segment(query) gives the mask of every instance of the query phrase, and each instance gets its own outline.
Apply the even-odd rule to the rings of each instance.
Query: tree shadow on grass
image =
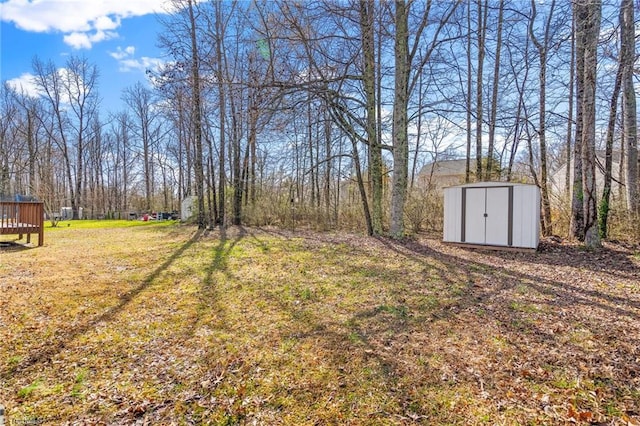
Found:
[[[215,308],[218,316],[223,316],[225,308],[218,304],[219,297],[218,292],[219,290],[214,279],[215,272],[223,272],[227,278],[231,278],[233,274],[229,271],[228,264],[229,258],[235,246],[244,238],[249,234],[245,228],[240,226],[229,229],[223,227],[219,229],[219,235],[213,235],[219,239],[217,245],[213,248],[211,260],[209,264],[205,269],[205,274],[200,286],[199,299],[200,299],[196,314],[184,331],[184,337],[189,338],[193,337],[200,326],[205,314]],[[225,320],[220,323],[226,323]]]
[[[120,296],[117,304],[111,307],[101,314],[91,319],[68,330],[62,334],[52,339],[40,348],[33,351],[18,363],[0,370],[0,379],[8,379],[12,376],[23,371],[36,364],[50,361],[52,357],[64,350],[66,346],[76,338],[90,331],[102,322],[109,322],[142,292],[150,286],[159,276],[164,271],[172,265],[187,250],[201,237],[202,231],[198,230],[194,235],[174,252],[136,287]]]
[[[624,279],[635,279],[640,280],[640,257],[632,261],[632,251],[606,246],[591,250],[577,244],[565,245],[543,242],[536,253],[516,253],[497,250],[485,251],[487,255],[506,260],[521,260],[526,263],[537,264],[543,267],[569,267],[596,272],[606,271],[607,274]]]
[[[301,366],[292,376],[301,378],[298,383],[288,383],[283,379],[280,387],[271,386],[282,398],[294,401],[290,407],[257,405],[256,412],[270,409],[277,414],[292,408],[295,404],[324,403],[330,395],[333,400],[367,399],[366,393],[357,394],[363,386],[381,385],[374,391],[384,395],[385,406],[375,417],[376,421],[408,419],[428,415],[431,408],[423,395],[437,394],[439,385],[446,389],[474,389],[478,387],[477,372],[466,372],[464,367],[475,364],[468,360],[455,358],[458,353],[438,348],[440,333],[450,325],[452,332],[467,336],[482,329],[482,321],[498,323],[491,331],[505,334],[514,348],[516,362],[534,372],[529,364],[544,367],[555,356],[555,367],[561,372],[570,371],[574,362],[591,363],[590,354],[548,330],[549,321],[566,321],[559,313],[577,305],[596,307],[634,322],[639,320],[638,302],[594,288],[565,283],[561,278],[543,277],[493,262],[486,256],[458,255],[434,244],[411,241],[402,242],[381,238],[378,242],[390,253],[397,253],[401,261],[409,261],[425,265],[424,282],[406,277],[401,270],[385,271],[385,265],[347,264],[337,269],[346,276],[366,277],[388,275],[391,285],[385,287],[386,296],[366,305],[345,308],[324,303],[321,296],[297,303],[265,286],[257,294],[275,312],[284,313],[283,327],[274,331],[272,345],[263,345],[266,351],[294,341],[290,350],[307,356],[308,347],[317,347],[323,365]],[[217,278],[223,275],[239,285],[248,286],[253,284],[236,279],[229,264],[234,248],[245,238],[267,253],[270,247],[260,239],[260,235],[242,228],[221,231],[210,251],[200,288],[198,311],[184,332],[191,337],[200,327],[209,326],[234,329],[225,316],[226,306],[220,306],[221,291],[234,291],[226,282],[223,290]],[[257,367],[245,366],[232,373],[238,363],[246,362],[241,348],[233,355],[212,347],[205,349],[207,377],[212,386],[223,379],[242,389],[244,381],[260,379],[260,360],[250,359]],[[519,285],[532,291],[531,303],[548,304],[550,317],[541,324],[532,322],[521,325],[528,313],[515,310],[507,305],[510,295]],[[436,367],[428,366],[419,368],[417,357],[428,358],[432,353],[440,356],[445,364],[462,368],[456,372],[458,382],[443,382]],[[485,371],[484,381],[490,391],[497,392],[498,384],[490,374],[512,375],[513,382],[523,379],[517,367],[505,374],[498,355],[483,354],[495,364]],[[410,294],[403,302],[401,291],[418,292],[427,288],[437,299],[441,290],[447,295],[447,302],[423,306]],[[343,251],[354,256],[369,256],[369,251],[356,243]],[[620,347],[614,347],[612,353],[632,366],[633,356]],[[300,249],[311,250],[317,245],[334,244],[333,238],[315,237],[318,243]],[[98,322],[108,320],[116,311],[76,331],[65,343]],[[169,260],[145,280],[147,286],[170,264]],[[235,408],[251,417],[251,406],[241,408],[242,398],[238,398]],[[621,362],[613,372],[615,379],[623,378],[626,374]],[[325,367],[336,382],[315,377]],[[122,299],[120,309],[141,291],[143,287],[130,292],[128,300]],[[336,409],[349,416],[351,403],[345,402]],[[463,424],[463,412],[447,418],[435,416]],[[356,368],[373,369],[366,378],[359,377]],[[517,261],[533,263],[536,255],[522,255]],[[289,365],[291,354],[283,354],[281,362],[288,368],[299,368]],[[543,350],[538,358],[527,346],[528,342]],[[218,317],[215,324],[204,324],[213,310]],[[370,407],[361,408],[353,403],[358,412],[354,418],[368,413]],[[475,348],[481,350],[487,336],[479,336]],[[529,395],[530,401],[517,402],[535,408],[536,400]],[[583,321],[585,327],[596,327],[589,319],[571,317]],[[553,386],[551,379],[535,379],[546,386]],[[284,235],[270,232],[285,240],[298,235]],[[183,246],[171,258],[176,259],[187,247]],[[265,401],[272,401],[273,394],[263,395]],[[343,314],[348,309],[346,317],[335,317],[330,314]],[[319,409],[311,415],[322,417]],[[476,320],[477,324],[465,324],[470,320]],[[239,344],[249,344],[242,341],[230,340]],[[364,287],[372,283],[363,279]],[[314,287],[312,282],[300,286]],[[488,257],[501,258],[501,254]],[[245,336],[250,340],[257,336]]]
[[[412,357],[403,358],[386,349],[387,344],[397,350],[407,343],[436,338],[431,333],[430,322],[441,321],[461,333],[481,332],[483,322],[491,322],[498,327],[491,330],[515,349],[514,366],[523,368],[524,374],[530,374],[526,367],[540,372],[551,365],[556,374],[575,374],[595,382],[608,389],[602,397],[612,401],[621,400],[620,395],[629,395],[633,383],[637,383],[640,370],[634,362],[638,355],[638,327],[627,331],[628,324],[638,324],[640,317],[640,304],[637,300],[615,294],[588,284],[584,286],[515,269],[512,265],[499,266],[491,262],[484,263],[482,255],[472,259],[461,257],[419,242],[379,238],[383,246],[407,259],[428,264],[442,282],[459,285],[467,279],[468,285],[449,303],[426,310],[432,321],[420,322],[410,317],[420,309],[408,294],[406,304],[373,306],[355,313],[347,324],[371,358],[377,359],[386,386],[397,389],[393,394],[400,407],[412,406],[412,395],[398,383],[407,379],[407,364],[416,364]],[[325,335],[325,343],[341,359],[345,350],[355,347],[345,334],[332,332]],[[489,352],[481,355],[493,360],[486,368],[484,380],[488,386],[497,386],[491,374],[493,368],[502,367],[500,355]],[[473,388],[477,383],[477,372],[463,370],[455,372],[460,379]],[[450,364],[463,367],[474,360],[459,359],[445,350],[437,352]],[[556,380],[552,375],[528,379],[553,388]],[[481,340],[488,338],[481,333],[475,337],[480,348],[488,342]],[[430,377],[433,386],[442,382],[438,377]],[[566,331],[554,332],[553,327],[559,324]],[[505,377],[504,371],[497,369],[493,373]],[[517,370],[509,373],[518,377],[522,371]],[[525,257],[517,259],[525,264],[529,260]],[[610,374],[611,378],[602,379],[601,374]],[[437,258],[440,266],[429,261]],[[581,333],[591,336],[581,340]],[[317,316],[314,320],[323,323],[323,319]],[[538,305],[547,307],[537,312]],[[419,291],[419,285],[409,291]],[[511,300],[514,295],[520,296],[515,301]],[[479,356],[471,351],[468,356]],[[419,386],[430,386],[427,381]],[[615,271],[610,276],[618,277]],[[595,345],[595,351],[588,345]]]
[[[382,277],[390,283],[378,290],[382,297],[361,295],[358,304],[340,307],[339,302],[323,303],[321,291],[316,298],[292,300],[291,294],[280,293],[278,285],[260,288],[256,295],[266,305],[265,312],[277,312],[282,323],[272,334],[266,351],[286,345],[288,353],[274,354],[274,365],[284,364],[285,377],[297,379],[294,384],[283,379],[265,399],[286,399],[291,406],[273,405],[272,410],[293,410],[295,405],[323,404],[331,394],[332,401],[348,400],[355,395],[366,404],[368,395],[357,393],[369,385],[385,403],[375,419],[415,419],[434,414],[430,410],[448,408],[426,400],[424,395],[456,393],[460,390],[481,393],[483,388],[522,407],[522,417],[541,409],[532,391],[539,386],[571,394],[554,382],[572,374],[607,385],[603,397],[615,402],[621,398],[611,395],[629,395],[628,380],[634,380],[635,334],[613,341],[607,340],[627,323],[640,321],[639,302],[590,284],[583,286],[552,275],[537,274],[541,267],[522,271],[507,263],[495,262],[502,256],[449,251],[437,244],[381,238],[376,241],[355,239],[265,231],[276,238],[312,240],[312,244],[303,244],[301,250],[312,250],[336,243],[349,245],[340,249],[346,260],[370,255],[382,249],[399,256],[389,264],[395,269],[385,270],[385,265],[346,263],[335,271],[345,278],[343,291],[367,291]],[[226,271],[230,251],[237,241],[221,241],[214,252],[207,284],[209,291],[215,290],[214,271]],[[612,363],[584,346],[580,339],[581,329],[591,333],[599,349],[616,361]],[[452,370],[453,379],[443,377],[435,366],[419,364],[432,355]],[[436,413],[434,419],[463,423],[465,412],[448,414]],[[356,417],[369,413],[370,407],[359,408],[346,403],[335,409],[345,414],[358,409]],[[397,266],[408,261],[425,265],[423,272],[414,267],[410,278]],[[534,253],[520,256],[515,260],[524,264],[544,264]],[[315,363],[308,366],[294,364],[310,357],[308,348],[315,348]],[[492,339],[504,339],[505,353],[491,349]],[[228,380],[239,385],[254,373],[246,372]],[[484,404],[486,410],[495,410],[491,403],[472,395],[471,403]],[[521,395],[506,397],[509,386],[519,384]],[[362,278],[362,287],[349,288],[349,277]],[[610,368],[611,380],[600,379],[598,369]],[[434,304],[423,303],[420,292],[434,297]],[[314,287],[313,281],[299,284],[301,290]],[[563,323],[565,331],[552,331],[556,323]],[[317,377],[319,371],[336,381]],[[370,376],[360,378],[357,368]],[[577,333],[577,341],[571,341],[571,333]],[[377,281],[368,281],[366,277],[378,277]],[[454,342],[446,343],[442,338],[451,338]],[[623,318],[619,325],[614,318]]]
[[[405,360],[396,356],[395,350],[419,328],[411,302],[375,300],[369,305],[356,309],[344,319],[330,315],[334,308],[340,313],[341,308],[323,304],[322,294],[316,299],[293,301],[281,297],[279,292],[262,290],[259,295],[261,300],[271,306],[265,311],[284,313],[286,318],[270,347],[275,349],[286,342],[294,342],[283,358],[292,357],[300,359],[298,366],[291,365],[296,371],[287,371],[288,376],[299,376],[299,383],[283,382],[280,397],[296,401],[292,406],[314,404],[321,405],[326,401],[345,401],[341,409],[345,415],[355,409],[355,405],[362,405],[355,417],[362,419],[365,414],[374,415],[377,421],[384,419],[409,419],[415,415],[413,389],[403,384],[407,379]],[[383,274],[383,266],[364,269],[356,265],[348,265],[343,273],[345,277],[353,275],[358,276],[365,271],[369,274]],[[299,349],[305,352],[310,345],[314,348],[314,363],[309,366],[302,363],[310,354],[294,354]],[[383,407],[368,406],[375,398],[370,393],[374,388],[376,393],[385,394]],[[319,368],[324,379],[318,379],[314,370]],[[357,401],[353,406],[347,402],[353,398]],[[393,293],[393,289],[379,290]],[[270,394],[269,398],[278,397]],[[314,419],[320,423],[324,420]]]
[[[453,309],[449,308],[434,315],[446,319],[463,318],[467,320],[474,317],[481,321],[491,319],[499,325],[501,331],[521,353],[521,362],[541,366],[548,362],[568,371],[578,365],[596,372],[591,374],[597,379],[598,371],[613,368],[608,372],[616,379],[610,382],[612,388],[623,388],[639,378],[640,370],[634,361],[638,355],[640,325],[640,301],[636,298],[626,297],[614,293],[615,285],[596,287],[593,282],[585,282],[583,287],[574,281],[568,282],[560,279],[517,270],[515,264],[497,265],[489,260],[492,256],[509,258],[504,252],[497,255],[483,253],[471,259],[450,254],[439,248],[437,243],[432,247],[422,242],[381,239],[382,243],[391,250],[417,261],[434,258],[450,266],[438,272],[442,276],[452,273],[467,273],[471,270],[475,270],[470,279],[475,281],[464,294],[460,295]],[[525,264],[538,257],[534,254],[520,256],[517,261]],[[614,272],[606,271],[614,281],[620,277]],[[530,345],[535,345],[538,351],[531,351]],[[489,261],[484,263],[485,255]]]
[[[587,285],[582,287],[555,279],[551,279],[514,270],[507,266],[503,266],[460,258],[432,248],[419,242],[409,241],[396,243],[389,240],[380,239],[386,246],[397,252],[402,248],[421,256],[436,258],[450,265],[455,265],[465,271],[472,269],[487,270],[492,277],[502,275],[500,282],[507,286],[513,287],[513,283],[521,283],[551,297],[546,303],[556,307],[560,306],[569,307],[575,304],[579,304],[590,307],[597,307],[634,320],[640,319],[640,301],[627,297],[617,296],[600,290],[596,290]],[[515,258],[513,254],[492,251],[484,254],[506,260],[515,260],[524,264],[535,264],[552,268],[556,266],[567,266],[579,268],[589,265],[589,270],[603,272],[602,264],[597,261],[605,256],[611,261],[607,265],[613,268],[604,271],[608,275],[618,278],[634,279],[640,271],[638,267],[628,260],[628,256],[618,252],[612,252],[602,249],[606,254],[591,253],[571,250],[565,256],[565,260],[560,260],[556,257],[549,259],[533,254],[522,254]],[[619,270],[629,271],[631,275],[620,276]],[[484,298],[496,296],[490,293],[485,294]],[[577,253],[584,254],[576,261]],[[497,287],[495,291],[500,291],[501,287]]]

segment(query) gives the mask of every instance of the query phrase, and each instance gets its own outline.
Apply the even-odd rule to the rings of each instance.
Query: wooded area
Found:
[[[500,180],[536,183],[542,191],[542,234],[568,236],[596,247],[602,238],[640,240],[636,87],[638,80],[634,1],[506,2],[501,0],[433,1],[263,1],[245,2],[176,0],[177,12],[165,17],[158,39],[168,59],[160,69],[148,69],[148,84],[138,83],[123,92],[121,111],[105,111],[100,104],[99,69],[84,58],[70,55],[63,65],[37,56],[32,65],[42,96],[33,98],[4,83],[0,101],[0,194],[33,194],[42,200],[50,213],[70,205],[76,218],[81,206],[88,217],[127,217],[129,212],[178,211],[181,199],[194,194],[198,200],[198,227],[234,224],[295,226],[302,223],[321,228],[365,229],[368,234],[389,234],[397,237],[426,228],[441,228],[442,198],[435,181],[420,178],[424,165],[460,158],[466,165],[460,181]]]

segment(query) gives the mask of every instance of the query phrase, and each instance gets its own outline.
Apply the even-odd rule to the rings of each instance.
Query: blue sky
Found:
[[[32,60],[36,55],[44,62],[53,61],[58,67],[63,68],[68,55],[85,56],[93,64],[97,65],[100,73],[99,88],[103,111],[116,111],[124,107],[120,99],[122,89],[132,85],[137,81],[146,81],[145,69],[152,68],[163,62],[162,52],[157,46],[157,33],[163,30],[157,16],[167,10],[169,1],[165,0],[0,0],[0,80],[7,81],[14,87],[21,87],[26,91],[33,94],[35,89],[31,82]]]

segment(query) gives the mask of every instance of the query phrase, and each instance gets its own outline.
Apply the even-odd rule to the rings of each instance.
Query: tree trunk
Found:
[[[470,183],[471,179],[471,167],[470,163],[471,155],[471,144],[472,138],[471,131],[472,109],[472,77],[471,38],[472,31],[471,30],[471,1],[467,1],[467,32],[466,43],[467,47],[466,56],[467,73],[466,100],[465,99],[466,107],[466,151],[465,174],[465,183]]]
[[[621,80],[622,74],[622,67],[620,63],[619,65],[614,87],[611,98],[606,138],[605,157],[605,172],[602,198],[601,198],[598,211],[599,227],[599,234],[601,239],[607,239],[607,227],[612,179],[612,162],[613,144],[617,111],[618,99],[620,95]]]
[[[572,142],[572,131],[574,107],[575,70],[576,49],[575,48],[575,19],[572,19],[571,50],[569,81],[568,108],[566,148],[566,163],[565,186],[565,194],[569,196],[571,189],[571,168],[573,151]]]
[[[396,30],[395,39],[395,81],[393,113],[393,156],[394,162],[392,188],[390,234],[396,238],[404,237],[404,208],[406,197],[408,173],[408,114],[407,110],[408,100],[408,79],[410,70],[408,54],[408,10],[404,0],[395,0],[395,23]]]
[[[362,174],[356,140],[352,137],[350,137],[352,144],[352,151],[354,164],[356,173],[357,183],[361,201],[363,206],[363,210],[365,219],[365,223],[367,231],[367,235],[371,236],[375,234],[374,233],[373,225],[369,207],[368,204],[364,182]]]
[[[529,36],[536,47],[538,51],[540,63],[539,78],[539,120],[538,131],[540,154],[540,181],[542,204],[542,232],[544,236],[548,236],[552,235],[551,211],[547,178],[548,167],[547,162],[546,123],[546,77],[548,46],[550,42],[549,38],[551,23],[555,6],[555,1],[552,1],[549,10],[549,14],[545,23],[545,31],[542,42],[538,40],[534,33],[534,25],[536,17],[536,0],[531,0],[532,15],[529,24]]]
[[[308,172],[310,179],[310,204],[311,206],[315,205],[316,199],[316,195],[315,176],[317,172],[315,160],[314,149],[313,124],[312,109],[312,100],[310,94],[308,94],[307,101],[307,124],[306,122],[307,130],[306,135],[308,152],[309,162]]]
[[[230,89],[229,105],[230,109],[231,126],[231,143],[230,147],[231,163],[231,179],[233,188],[232,197],[232,224],[237,226],[241,224],[243,187],[241,161],[242,152],[241,145],[241,130],[240,132],[241,121],[239,117],[238,107],[236,104],[237,97],[233,89]],[[240,99],[237,100],[241,103]]]
[[[494,169],[493,161],[494,151],[497,113],[498,95],[498,87],[500,79],[500,62],[502,43],[502,35],[504,4],[504,0],[500,0],[500,7],[499,5],[496,51],[494,67],[494,71],[490,114],[489,123],[488,148],[487,153],[487,165],[485,173],[485,180],[490,181],[493,179]]]
[[[225,153],[226,135],[225,131],[226,111],[226,90],[224,86],[223,57],[223,40],[224,35],[221,10],[222,4],[215,2],[216,48],[216,74],[218,90],[219,114],[219,149],[218,204],[218,215],[215,222],[224,228],[225,216],[225,188],[226,184]]]
[[[477,67],[476,98],[476,181],[481,181],[483,168],[482,163],[482,140],[483,118],[483,71],[485,52],[485,42],[487,29],[486,24],[488,12],[488,5],[486,0],[483,7],[481,0],[477,0],[478,16],[477,47],[478,50]]]
[[[382,152],[377,133],[376,110],[375,52],[374,37],[374,10],[375,4],[373,0],[360,1],[360,16],[361,38],[363,57],[363,83],[365,94],[366,124],[366,132],[368,144],[369,160],[369,170],[372,206],[372,224],[374,234],[381,234],[383,213],[382,206],[383,189],[382,184]]]
[[[332,164],[331,157],[332,159],[331,138],[331,125],[326,113],[326,108],[323,111],[324,134],[325,144],[325,155],[327,159],[324,172],[324,192],[325,214],[327,218],[331,218],[331,184]]]
[[[625,174],[627,207],[631,223],[636,223],[640,214],[640,206],[638,182],[638,156],[637,133],[636,99],[633,78],[636,55],[634,8],[632,0],[622,0],[620,15],[621,37],[621,65],[623,69],[622,78],[622,97],[624,108],[623,122],[624,128],[624,142],[626,154],[626,165]]]
[[[578,27],[584,32],[584,66],[582,92],[583,130],[582,134],[583,198],[584,224],[584,242],[587,247],[597,247],[601,244],[598,231],[597,214],[597,203],[595,175],[595,160],[596,93],[597,44],[599,35],[601,11],[601,2],[597,0],[582,0],[576,2],[581,9],[578,17],[581,23]]]
[[[192,0],[188,0],[189,18],[190,26],[191,58],[192,96],[192,106],[195,146],[195,155],[194,162],[197,204],[198,206],[197,221],[199,229],[206,229],[207,225],[205,211],[203,156],[202,139],[202,115],[201,94],[199,70],[199,60],[196,30],[196,22],[194,12],[194,6]]]
[[[583,18],[578,19],[578,15],[583,13],[582,10],[584,6],[576,2],[574,5],[573,19],[575,20],[574,27],[576,66],[575,72],[576,110],[576,121],[573,156],[573,180],[571,204],[571,219],[570,236],[580,241],[584,241],[584,237],[583,184],[582,152],[583,116],[584,66],[584,31],[582,22]]]
[[[421,72],[419,77],[418,92],[418,110],[416,128],[417,130],[415,138],[415,149],[412,157],[411,166],[411,176],[409,186],[411,192],[414,188],[418,161],[420,150],[421,139],[422,129],[422,123],[423,113],[422,109],[423,101],[423,78]]]
[[[526,115],[525,96],[525,88],[527,84],[530,67],[529,64],[529,54],[530,38],[527,36],[525,44],[524,56],[525,66],[525,73],[519,86],[516,80],[516,86],[518,94],[518,102],[515,119],[514,134],[514,140],[510,152],[507,173],[507,181],[511,181],[512,175],[513,167],[520,142],[522,132],[523,132],[522,128],[527,126],[527,124],[522,125],[521,120],[522,114]],[[516,74],[513,62],[511,62],[511,68],[514,72],[514,76]]]

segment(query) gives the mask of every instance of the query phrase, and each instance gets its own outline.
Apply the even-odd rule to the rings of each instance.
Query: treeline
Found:
[[[300,222],[329,228],[344,227],[365,229],[368,233],[398,236],[423,227],[438,227],[439,201],[434,182],[419,177],[423,165],[454,158],[466,159],[461,181],[528,179],[541,188],[543,234],[566,234],[594,246],[612,230],[638,240],[638,186],[635,11],[632,0],[601,4],[596,0],[511,2],[499,0],[435,1],[257,1],[247,2],[175,0],[177,12],[163,17],[159,42],[169,59],[161,68],[148,70],[149,85],[140,83],[124,90],[122,111],[101,111],[99,92],[99,70],[84,58],[71,56],[63,66],[34,57],[33,72],[41,95],[33,98],[5,84],[2,89],[0,135],[0,194],[25,193],[41,197],[50,212],[70,205],[76,217],[80,206],[88,216],[118,216],[133,211],[179,210],[180,201],[191,194],[197,198],[197,223],[201,228],[240,223],[293,225]]]

